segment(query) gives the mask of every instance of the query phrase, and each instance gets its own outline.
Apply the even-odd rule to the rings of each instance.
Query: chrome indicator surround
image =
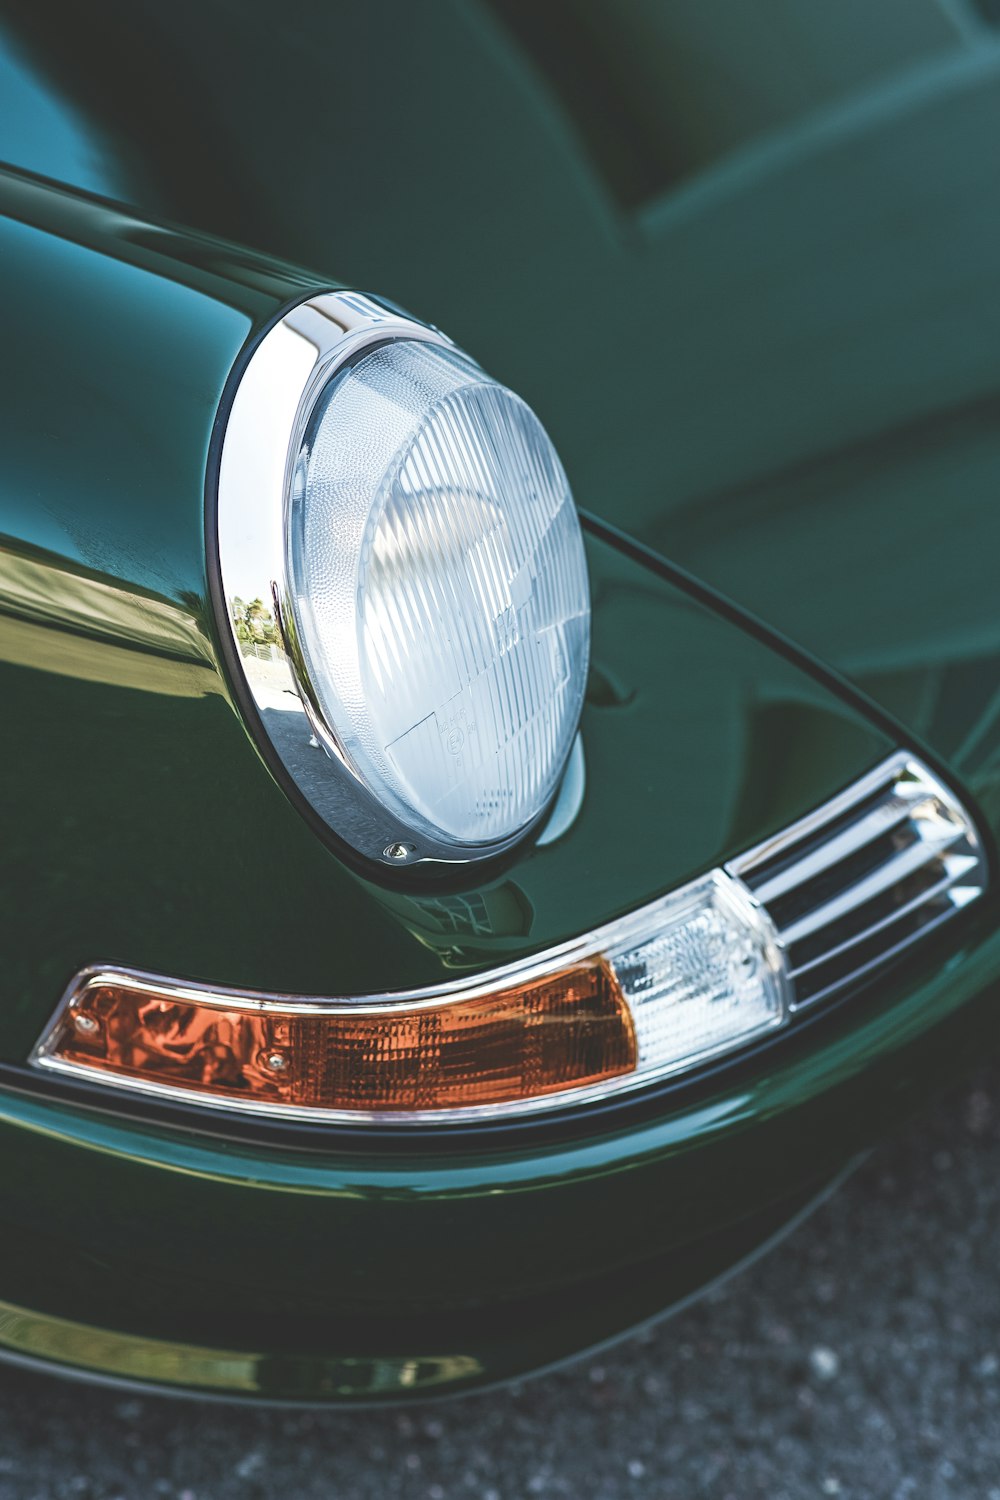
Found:
[[[914,756],[901,751],[810,815],[727,864],[728,871],[743,882],[769,914],[779,934],[794,995],[792,1011],[814,1005],[856,985],[910,949],[986,892],[988,881],[987,859],[973,820],[952,791]]]
[[[802,1011],[856,988],[984,895],[988,884],[987,860],[975,824],[952,792],[916,758],[901,751],[810,814],[727,864],[615,921],[537,955],[475,977],[450,981],[434,988],[335,999],[270,994],[178,981],[114,965],[88,967],[73,978],[30,1058],[31,1066],[131,1093],[245,1114],[332,1124],[402,1124],[413,1126],[494,1121],[602,1101],[681,1075],[791,1028]],[[61,1032],[94,990],[120,983],[170,1003],[189,1003],[221,1010],[241,1006],[259,1016],[370,1016],[482,997],[548,977],[578,963],[599,958],[613,967],[641,1043],[634,1072],[533,1097],[470,1106],[415,1110],[334,1109],[212,1095],[160,1079],[110,1072],[57,1054]],[[648,1002],[622,978],[629,951],[677,929],[678,916],[714,906],[730,914],[737,930],[752,937],[776,1002],[741,1031],[672,1059],[643,1061],[642,1008]],[[801,958],[802,944],[820,937],[820,952]],[[683,1004],[690,991],[680,989],[670,1004]]]
[[[423,831],[419,836],[376,796],[357,772],[324,715],[296,630],[285,542],[294,465],[316,402],[333,375],[362,353],[398,339],[434,345],[472,361],[438,330],[412,319],[366,295],[350,290],[315,295],[292,308],[259,340],[239,378],[224,426],[214,518],[210,513],[221,587],[220,627],[229,637],[241,676],[259,723],[251,726],[260,753],[284,773],[321,822],[344,845],[385,870],[439,865],[466,866],[498,857],[540,829],[558,797],[558,786],[532,820],[510,837],[462,850]]]
[[[689,1069],[733,1049],[733,1041],[706,1046],[676,1061],[643,1067],[641,1058],[636,1070],[597,1082],[531,1097],[486,1104],[404,1111],[325,1108],[210,1095],[182,1085],[120,1073],[60,1056],[57,1050],[66,1021],[86,1006],[88,994],[117,982],[169,1003],[201,1005],[224,1011],[238,1005],[258,1016],[347,1017],[370,1016],[374,1022],[395,1010],[437,1009],[450,1000],[471,1000],[543,980],[583,962],[602,959],[613,967],[614,957],[655,936],[681,915],[712,903],[753,934],[762,967],[777,998],[772,1012],[742,1031],[736,1046],[782,1026],[787,1019],[789,998],[777,938],[769,922],[738,881],[719,869],[615,921],[535,956],[472,978],[452,981],[430,989],[334,999],[268,994],[176,980],[113,965],[91,967],[74,976],[29,1060],[34,1067],[134,1093],[239,1113],[335,1124],[402,1124],[418,1126],[494,1120],[595,1102]],[[625,997],[637,1033],[642,1029],[635,1005]]]

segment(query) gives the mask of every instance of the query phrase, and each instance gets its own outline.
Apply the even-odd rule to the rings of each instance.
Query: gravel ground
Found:
[[[133,1397],[10,1370],[0,1371],[0,1500],[157,1500],[263,1500],[274,1495],[286,1500],[529,1500],[536,1495],[598,1500],[711,1495],[713,1500],[823,1496],[1000,1499],[1000,1068],[984,1073],[888,1143],[779,1249],[677,1318],[576,1366],[504,1392],[414,1409],[341,1415],[265,1412]]]

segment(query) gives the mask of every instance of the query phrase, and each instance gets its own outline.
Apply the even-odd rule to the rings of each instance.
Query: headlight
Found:
[[[550,804],[572,747],[582,703],[589,651],[589,597],[581,533],[569,486],[553,446],[532,411],[435,332],[352,294],[328,294],[294,309],[258,344],[237,387],[224,438],[219,484],[218,549],[226,608],[241,666],[273,753],[333,832],[361,853],[387,863],[474,859],[496,854],[526,833]]]

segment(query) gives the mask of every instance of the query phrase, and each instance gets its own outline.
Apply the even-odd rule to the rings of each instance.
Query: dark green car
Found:
[[[1000,706],[1000,10],[993,0],[454,0],[285,5],[108,0],[95,8],[8,1],[0,13],[0,726],[2,730],[0,1352],[14,1360],[156,1387],[280,1401],[385,1401],[482,1385],[563,1359],[679,1303],[778,1237],[891,1122],[996,1040]]]

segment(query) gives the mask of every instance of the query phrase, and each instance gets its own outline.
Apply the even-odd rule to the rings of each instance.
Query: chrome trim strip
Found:
[[[881,865],[865,878],[852,884],[832,899],[817,907],[781,931],[785,945],[790,946],[819,931],[861,907],[874,898],[884,894],[934,860],[945,858],[949,849],[964,836],[962,829],[956,829],[945,839],[938,841],[920,838],[912,845]],[[968,856],[962,874],[977,864],[975,856]]]
[[[935,885],[896,909],[888,916],[879,920],[842,943],[824,951],[820,956],[788,970],[793,981],[806,974],[813,972],[828,962],[893,926],[902,919],[915,913],[922,907],[930,905],[940,897],[950,892],[954,892],[956,899],[955,904],[959,906],[967,904],[967,900],[960,899],[954,889],[969,867],[965,866],[963,871],[952,872]],[[927,923],[915,937],[921,936],[933,924]]]
[[[728,862],[726,868],[743,879],[756,868],[775,858],[796,844],[817,833],[826,825],[845,813],[849,812],[868,797],[883,788],[897,776],[913,764],[913,757],[906,752],[896,752],[864,776],[806,815]]]
[[[837,980],[812,993],[795,1007],[796,1011],[807,1009],[829,998],[849,984],[855,984],[886,964],[891,962],[953,917],[955,911],[945,910],[926,924],[915,934],[899,941],[853,970],[848,978]]]
[[[912,811],[912,802],[894,796],[890,801],[875,808],[854,826],[835,836],[803,859],[787,867],[779,873],[755,888],[755,895],[763,904],[779,897],[810,879],[838,861],[891,830],[910,816]]]
[[[813,1005],[850,986],[906,951],[985,891],[988,881],[986,860],[974,822],[953,792],[914,755],[899,751],[867,775],[803,819],[729,863],[726,869],[746,883],[756,899],[771,912],[785,950],[790,980],[796,993],[792,1011]],[[832,938],[828,947],[797,964],[793,948],[807,938],[816,941],[824,929],[855,913],[862,917],[868,903],[883,903],[898,886],[901,904],[887,914],[876,904],[871,919],[843,941]],[[881,952],[816,991],[800,993],[808,976],[820,975],[824,965],[882,935],[888,940]],[[893,846],[879,864],[857,876],[843,865],[888,834],[893,836]],[[818,882],[818,903],[784,921],[781,917],[782,903],[808,888]],[[893,941],[897,924],[944,900],[950,904],[900,940]],[[915,897],[906,892],[905,881],[936,863],[941,876]],[[782,857],[789,862],[773,871],[772,866]],[[823,829],[833,825],[834,831],[824,840]]]

